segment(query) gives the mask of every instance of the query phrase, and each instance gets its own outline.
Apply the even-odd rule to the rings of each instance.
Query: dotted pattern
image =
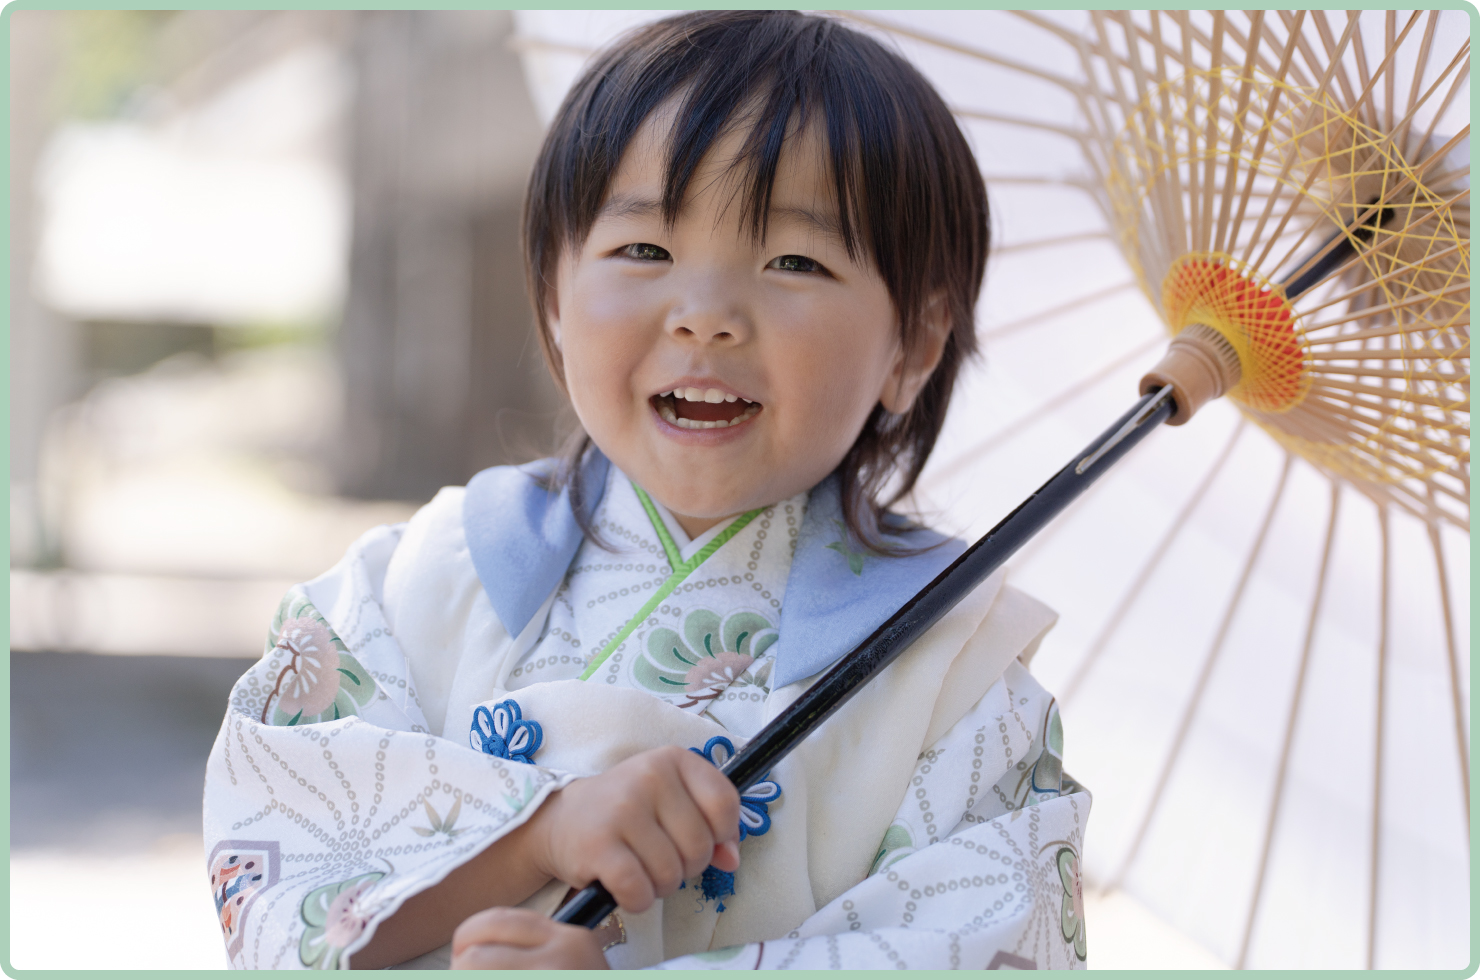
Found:
[[[245,940],[231,960],[238,968],[303,968],[298,948],[303,935],[302,903],[311,891],[375,871],[387,875],[359,897],[351,913],[367,924],[501,836],[519,811],[537,803],[565,779],[540,768],[492,757],[414,729],[402,697],[411,697],[410,709],[420,718],[406,675],[405,662],[381,618],[378,604],[361,602],[353,576],[345,592],[355,597],[325,617],[337,631],[360,627],[364,641],[355,649],[381,690],[357,715],[318,724],[276,727],[259,722],[263,698],[272,690],[283,663],[270,651],[234,685],[222,730],[208,763],[205,826],[209,852],[223,841],[277,844],[280,854],[280,877],[247,912],[240,926]],[[285,601],[301,600],[302,590],[295,590]]]
[[[1084,968],[1070,941],[1063,936],[1061,922],[1066,893],[1057,870],[1057,854],[1065,846],[1080,855],[1089,796],[1066,778],[1056,792],[1033,793],[1023,777],[1041,760],[1055,702],[1016,662],[970,712],[922,754],[885,843],[887,851],[874,872],[781,939],[769,943],[768,952],[782,951],[775,969],[981,969],[1029,963],[1040,969]],[[705,968],[705,961],[686,956],[663,964],[665,968]],[[752,962],[739,955],[728,963]],[[984,778],[991,793],[979,790]]]
[[[589,540],[583,543],[558,593],[540,638],[510,671],[509,690],[516,690],[534,683],[578,678],[593,655],[603,650],[671,573],[665,553],[645,511],[627,479],[614,469],[593,522],[604,538],[618,550],[608,551]],[[633,678],[633,664],[642,657],[651,631],[663,627],[685,636],[685,617],[702,608],[724,618],[740,611],[755,611],[771,624],[779,623],[786,584],[805,507],[804,493],[763,511],[743,532],[720,548],[686,580],[615,650],[591,681],[637,688],[659,696]],[[737,735],[748,737],[761,727],[774,649],[770,648],[717,697],[685,708],[703,712]],[[680,687],[668,699],[679,706],[693,699]]]

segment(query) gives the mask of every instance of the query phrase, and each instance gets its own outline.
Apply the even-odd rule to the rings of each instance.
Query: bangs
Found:
[[[927,307],[949,323],[943,356],[911,410],[894,417],[878,406],[840,467],[846,522],[861,543],[884,548],[878,529],[884,504],[879,497],[895,475],[890,501],[909,493],[936,441],[959,367],[976,349],[974,313],[983,278],[989,240],[987,194],[973,155],[948,108],[921,74],[902,57],[834,18],[787,11],[699,11],[679,15],[638,28],[598,56],[566,97],[551,125],[531,177],[523,224],[526,267],[542,349],[558,383],[564,384],[561,354],[550,333],[549,316],[560,256],[583,245],[604,203],[614,174],[640,129],[656,113],[673,114],[663,145],[662,220],[676,224],[692,181],[717,143],[733,132],[741,133],[740,149],[723,171],[733,183],[743,225],[756,240],[764,239],[784,149],[815,136],[837,211],[836,232],[851,259],[867,258],[889,291],[906,357],[918,350]]]
[[[943,151],[965,149],[956,126],[936,94],[909,64],[870,39],[828,18],[793,13],[728,11],[678,17],[641,28],[601,55],[567,98],[551,131],[557,145],[547,145],[550,183],[540,188],[558,219],[551,244],[560,249],[582,245],[603,203],[613,174],[644,121],[670,102],[678,107],[666,138],[662,215],[669,225],[676,221],[693,178],[716,142],[739,125],[747,128],[741,150],[727,169],[740,188],[740,203],[753,237],[764,238],[780,159],[787,140],[816,127],[838,210],[839,236],[853,259],[863,249],[886,282],[901,282],[893,257],[898,254],[900,224],[917,225],[925,202],[909,200],[908,189],[940,186]]]

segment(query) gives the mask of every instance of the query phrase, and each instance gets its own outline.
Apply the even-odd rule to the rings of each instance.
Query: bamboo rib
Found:
[[[1042,311],[994,327],[978,334],[979,339],[984,341],[998,339],[1016,332],[1026,327],[1050,321],[1064,314],[1118,294],[1135,289],[1138,284],[1134,281],[1125,281],[1076,298]]]
[[[1416,58],[1413,75],[1410,81],[1408,101],[1405,114],[1411,119],[1415,106],[1415,101],[1422,84],[1422,78],[1426,71],[1432,48],[1440,12],[1436,10],[1431,10],[1429,16]]]
[[[1380,275],[1372,277],[1344,293],[1337,294],[1316,305],[1306,306],[1302,309],[1302,315],[1308,317],[1315,312],[1352,299],[1390,281],[1414,274],[1419,271],[1424,271],[1425,266],[1418,266],[1410,263],[1400,266]],[[1425,256],[1424,261],[1426,265],[1452,255],[1461,256],[1466,250],[1462,244],[1457,243],[1436,253]]]
[[[1427,359],[1415,351],[1390,348],[1360,348],[1323,351],[1307,351],[1305,358],[1307,362],[1356,361],[1360,362],[1381,361],[1385,363],[1395,361],[1415,361]],[[1453,358],[1467,358],[1469,353],[1468,340],[1458,347],[1432,351],[1432,359],[1443,362]],[[1406,331],[1397,326],[1389,328],[1378,328],[1398,335],[1411,336],[1414,331]],[[1347,371],[1332,367],[1326,370],[1339,374],[1366,373],[1359,370]],[[1365,332],[1370,335],[1378,332],[1374,330]]]
[[[1158,566],[1226,464],[1246,426],[1246,421],[1241,415],[1230,438],[1210,469],[1196,488],[1139,571],[1100,631],[1092,641],[1087,652],[1061,689],[1058,698],[1061,704],[1067,704],[1074,696],[1082,680],[1093,667],[1126,616],[1137,601]]]
[[[1470,44],[1468,40],[1461,46],[1460,54],[1464,56],[1463,60],[1450,83],[1450,88],[1441,102],[1421,140],[1417,141],[1420,147],[1426,145],[1433,137],[1436,126],[1458,93],[1469,81],[1469,59]]]
[[[1390,45],[1386,48],[1387,54],[1364,84],[1364,88],[1358,97],[1358,103],[1351,111],[1359,111],[1362,105],[1366,105],[1370,111],[1373,128],[1385,132],[1391,133],[1393,129],[1391,94],[1386,109],[1388,116],[1385,124],[1376,119],[1377,108],[1370,98],[1377,82],[1384,77],[1391,82],[1393,75],[1388,69],[1398,49]],[[1421,16],[1422,11],[1415,11],[1409,19],[1396,43],[1401,44]],[[1359,64],[1365,64],[1365,54],[1360,54],[1362,60]]]
[[[1387,71],[1384,78],[1385,94],[1385,109],[1384,130],[1391,132],[1393,128],[1393,121],[1395,72]],[[1402,37],[1395,38],[1396,11],[1388,10],[1384,19],[1385,44],[1389,59],[1396,53],[1397,44],[1401,43]],[[1421,16],[1421,12],[1416,11],[1410,20],[1410,26]],[[1408,29],[1404,28],[1404,37]]]
[[[1465,715],[1462,702],[1455,626],[1450,594],[1448,571],[1444,559],[1441,534],[1437,522],[1430,520],[1425,523],[1435,560],[1444,624],[1449,685],[1466,819],[1468,825],[1470,814],[1470,792],[1468,740],[1464,725]],[[1430,503],[1434,506],[1433,489],[1429,488]]]
[[[1402,418],[1422,425],[1429,426],[1447,431],[1456,431],[1468,435],[1468,424],[1459,420],[1442,421],[1430,417],[1396,408],[1355,401],[1335,402],[1330,395],[1321,395],[1318,399],[1325,403],[1338,413],[1363,409],[1376,413],[1381,417],[1393,417]]]
[[[1221,204],[1214,241],[1214,250],[1221,253],[1226,251],[1229,222],[1234,197],[1230,192],[1237,184],[1239,157],[1245,129],[1244,125],[1235,125],[1227,156],[1227,167],[1222,184]],[[1258,45],[1250,44],[1242,71],[1237,104],[1234,114],[1235,120],[1241,122],[1245,116],[1254,84],[1253,68]],[[1257,34],[1262,25],[1263,10],[1253,11],[1253,24],[1250,35]],[[1251,174],[1255,168],[1251,163],[1250,170]]]
[[[1264,830],[1257,874],[1235,969],[1246,969],[1252,936],[1263,894],[1274,834],[1283,800],[1291,756],[1322,604],[1325,595],[1340,507],[1340,484],[1332,481],[1330,515],[1312,602],[1281,749],[1271,802]]]
[[[1468,412],[1468,400],[1441,399],[1436,396],[1427,395],[1417,392],[1372,387],[1328,377],[1323,377],[1313,382],[1310,392],[1316,392],[1328,389],[1372,396],[1388,400],[1409,402],[1445,409],[1458,410],[1455,406],[1463,404]]]
[[[1380,213],[1393,197],[1405,190],[1430,167],[1461,142],[1468,139],[1470,126],[1466,125],[1441,148],[1419,163],[1393,187],[1385,190],[1378,200],[1367,205],[1364,211],[1346,227],[1350,229],[1360,228]],[[1292,277],[1302,274],[1337,246],[1339,239],[1335,238],[1305,260],[1302,265],[1290,273]],[[1301,248],[1316,226],[1313,222],[1294,244],[1290,246],[1285,256],[1270,268],[1283,268]],[[1267,250],[1255,267],[1263,267],[1263,260],[1269,254]],[[1312,175],[1318,172],[1312,168]]]
[[[1370,865],[1370,881],[1366,968],[1373,969],[1375,960],[1381,853],[1381,807],[1384,769],[1383,765],[1385,710],[1385,696],[1387,684],[1390,584],[1390,555],[1389,518],[1386,508],[1378,507],[1381,547],[1381,580],[1379,613],[1378,672],[1376,699],[1376,736]]]
[[[1230,630],[1286,489],[1295,457],[1287,453],[1275,489],[1212,644],[1205,658],[1190,698],[1181,715],[1171,743],[1171,749],[1161,768],[1149,802],[1120,867],[1105,890],[1112,891],[1120,886],[1138,854],[1185,742],[1187,734]]]
[[[1222,250],[1232,254],[1236,248],[1238,230],[1242,228],[1258,168],[1251,166],[1248,170],[1236,215],[1233,222],[1233,237]],[[1262,118],[1274,119],[1283,90],[1275,85],[1271,90]],[[1262,159],[1271,131],[1271,127],[1260,127],[1255,148],[1251,156],[1252,160]],[[1282,54],[1277,76],[1282,78],[1291,65],[1296,48],[1293,36]],[[1294,18],[1297,32],[1303,21],[1306,13],[1299,10]]]
[[[1006,254],[1094,241],[1113,241],[1109,233],[1104,231],[1098,231],[1058,236],[1050,238],[1003,244],[993,246],[993,252],[998,256]]]
[[[996,55],[982,49],[898,24],[879,20],[856,11],[830,11],[835,16],[855,21],[886,32],[900,35],[929,45],[960,54],[1019,73],[1046,81],[1073,94],[1080,95],[1084,94],[1084,86],[1067,78],[1034,66]]]
[[[1153,338],[1097,371],[1072,383],[1026,413],[1010,422],[954,459],[932,472],[930,478],[932,482],[951,480],[964,468],[986,456],[1004,442],[1016,437],[1036,423],[1046,418],[1051,412],[1084,394],[1109,377],[1147,355],[1164,342],[1159,338]]]
[[[949,110],[955,116],[972,120],[1032,129],[1062,136],[1083,144],[1092,138],[1092,134],[1067,127],[1028,118],[1005,115],[961,107],[954,107]]]

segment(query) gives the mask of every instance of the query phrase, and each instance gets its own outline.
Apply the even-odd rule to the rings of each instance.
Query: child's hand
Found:
[[[506,907],[496,907],[482,911],[464,921],[455,931],[452,942],[452,969],[608,969],[596,932],[586,928],[560,923],[532,910]]]
[[[730,872],[739,867],[738,837],[739,797],[731,783],[703,757],[679,747],[665,747],[638,754],[599,775],[578,780],[554,795],[534,814],[531,842],[542,870],[554,878],[580,888],[598,879],[623,909],[640,913],[710,864]]]

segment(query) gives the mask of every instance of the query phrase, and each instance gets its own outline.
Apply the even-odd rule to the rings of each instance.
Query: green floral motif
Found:
[[[906,849],[912,854],[914,847],[913,837],[906,825],[898,823],[890,825],[884,836],[868,874],[872,875],[883,870],[891,864],[906,857],[908,853],[897,853]]]
[[[836,551],[846,559],[850,569],[856,576],[861,576],[865,559],[871,555],[866,551],[855,551],[850,544],[852,540],[847,528],[841,521],[833,520],[839,532],[839,540],[826,545],[827,548]]]
[[[770,661],[753,673],[750,668],[778,639],[776,628],[763,615],[749,611],[737,612],[722,620],[717,613],[701,608],[690,612],[683,622],[683,635],[667,627],[656,628],[647,637],[643,655],[633,662],[633,676],[643,687],[665,696],[686,695],[686,700],[675,701],[678,707],[687,708],[718,697],[733,684],[766,687],[772,665]]]
[[[1077,856],[1071,847],[1065,846],[1057,852],[1056,863],[1064,893],[1061,908],[1061,932],[1066,942],[1071,943],[1079,960],[1084,961],[1086,957],[1086,942],[1082,885]]]
[[[305,596],[291,592],[279,607],[269,634],[266,657],[278,660],[276,683],[263,706],[261,720],[276,726],[289,726],[335,720],[355,714],[374,697],[377,685],[366,669],[355,659],[324,618]]]
[[[526,774],[522,797],[509,794],[503,794],[504,799],[514,813],[521,811],[534,797],[536,790],[531,778]]]
[[[360,905],[360,900],[376,881],[385,876],[383,872],[371,872],[344,881],[317,888],[306,896],[301,907],[301,916],[307,927],[300,942],[300,960],[307,967],[317,969],[343,969],[348,965],[341,962],[341,953],[361,936],[370,917]]]
[[[1011,781],[1011,774],[998,782],[997,787],[1007,799],[1009,809],[1016,811],[1045,800],[1076,791],[1077,786],[1063,772],[1064,736],[1060,714],[1056,702],[1051,702],[1041,731],[1035,741],[1039,751],[1036,757],[1030,755],[1017,765],[1015,783]]]
[[[468,828],[454,829],[455,823],[459,816],[462,799],[458,797],[453,803],[445,820],[441,819],[429,800],[423,800],[425,810],[430,822],[430,828],[416,827],[411,828],[419,835],[425,837],[430,837],[440,834],[444,834],[450,838],[454,838],[464,832]]]

